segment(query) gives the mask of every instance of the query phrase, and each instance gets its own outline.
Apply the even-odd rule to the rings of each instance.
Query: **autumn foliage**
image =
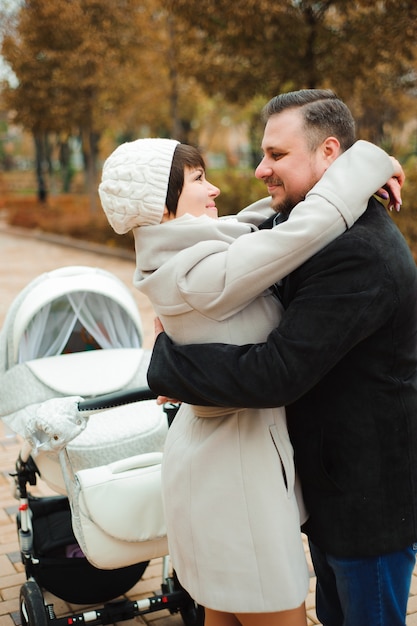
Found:
[[[57,168],[61,171],[62,191],[72,192],[71,146],[77,141],[81,152],[90,219],[98,219],[97,182],[102,161],[120,142],[143,136],[168,136],[200,146],[204,154],[218,150],[227,130],[244,126],[249,143],[248,166],[254,166],[258,157],[262,126],[259,113],[264,103],[278,92],[308,87],[330,87],[348,103],[357,121],[358,137],[370,140],[396,155],[411,173],[417,152],[416,134],[417,62],[417,0],[349,0],[232,0],[22,0],[14,4],[16,12],[6,13],[2,2],[0,8],[1,53],[16,75],[16,83],[1,85],[0,110],[7,111],[8,118],[34,136],[38,198],[47,201],[44,208],[52,210],[49,182]],[[252,184],[246,184],[245,174],[236,170],[235,155],[227,155],[225,172],[219,172],[226,213],[252,201]],[[410,193],[410,207],[414,211],[416,193]]]

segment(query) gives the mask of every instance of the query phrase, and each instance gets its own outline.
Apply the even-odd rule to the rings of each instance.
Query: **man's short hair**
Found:
[[[347,106],[333,91],[325,89],[303,89],[296,91],[280,94],[271,99],[265,106],[262,112],[263,121],[267,122],[270,117],[286,110],[299,108],[303,117],[308,142],[311,150],[315,150],[327,137],[334,136],[339,140],[342,151],[347,150],[355,141],[355,124],[352,114]]]

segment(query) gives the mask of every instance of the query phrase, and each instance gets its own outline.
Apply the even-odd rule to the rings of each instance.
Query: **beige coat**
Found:
[[[309,579],[300,532],[300,516],[296,495],[296,482],[292,447],[288,436],[284,408],[257,410],[182,406],[169,431],[164,454],[163,487],[170,553],[180,581],[197,602],[210,608],[233,612],[265,612],[295,608],[305,600]],[[213,220],[205,216],[197,218],[188,215],[160,225],[140,228],[134,232],[137,255],[136,286],[148,295],[168,334],[177,343],[209,342],[213,341],[239,344],[262,342],[280,321],[280,304],[268,288],[342,233],[365,209],[369,196],[392,175],[391,162],[384,152],[365,142],[357,142],[353,148],[338,158],[301,204],[293,210],[288,221],[271,230],[254,231],[249,225],[234,219]],[[252,215],[251,211],[265,209],[265,202],[254,204],[241,219]],[[210,377],[210,364],[201,364]],[[358,180],[365,173],[366,182]]]

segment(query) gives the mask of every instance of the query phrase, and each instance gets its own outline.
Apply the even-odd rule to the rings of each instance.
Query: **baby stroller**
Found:
[[[114,623],[162,609],[180,613],[186,626],[198,626],[203,623],[203,609],[195,604],[169,570],[169,560],[159,481],[162,452],[168,426],[175,413],[175,406],[159,408],[145,382],[150,353],[142,348],[142,327],[140,315],[129,291],[113,274],[96,268],[75,266],[61,268],[39,276],[16,297],[7,314],[0,336],[0,371],[1,419],[24,440],[13,476],[19,505],[17,525],[21,554],[27,580],[19,591],[22,626],[46,626],[51,623],[90,622],[96,624]],[[149,598],[136,601],[121,598],[142,576],[150,560],[162,556],[162,589]],[[45,605],[42,589],[72,604],[88,605],[105,604],[101,608],[57,618],[52,604]],[[35,485],[40,476],[55,493],[47,498],[30,495],[27,485]]]

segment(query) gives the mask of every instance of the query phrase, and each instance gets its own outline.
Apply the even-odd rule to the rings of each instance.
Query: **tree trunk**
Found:
[[[45,140],[45,136],[43,132],[33,131],[35,150],[35,170],[36,174],[38,191],[37,193],[39,201],[43,203],[46,202],[48,193],[45,178],[45,167],[46,159]]]
[[[71,180],[73,174],[71,166],[71,152],[69,144],[68,138],[63,139],[61,137],[58,144],[59,146],[59,159],[61,172],[62,188],[63,193],[70,193]]]
[[[96,213],[98,208],[97,195],[97,164],[98,152],[99,134],[90,129],[85,129],[81,132],[82,144],[82,149],[84,161],[84,168],[86,180],[86,185],[90,201],[90,213]]]

